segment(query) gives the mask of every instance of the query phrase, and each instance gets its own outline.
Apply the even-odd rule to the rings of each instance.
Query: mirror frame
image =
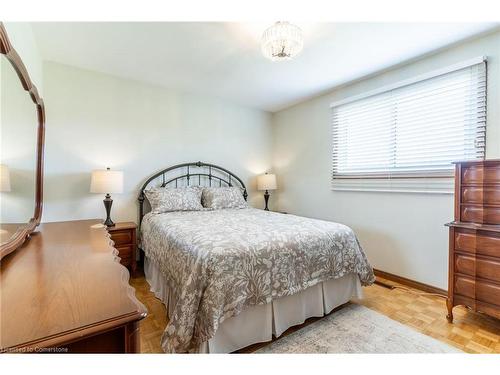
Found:
[[[13,67],[17,74],[25,91],[27,91],[36,107],[37,115],[37,132],[35,182],[35,205],[33,217],[24,225],[21,226],[8,241],[0,245],[0,259],[14,251],[22,245],[30,236],[40,223],[42,214],[43,200],[43,166],[44,148],[45,126],[45,110],[44,103],[31,79],[27,70],[19,55],[10,42],[5,28],[2,22],[0,22],[0,53],[6,56],[6,57]]]

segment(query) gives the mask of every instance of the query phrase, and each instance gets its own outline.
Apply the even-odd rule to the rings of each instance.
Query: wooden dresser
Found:
[[[500,160],[486,160],[484,161],[456,163],[455,188],[455,207],[454,222],[447,224],[449,228],[449,287],[447,304],[448,310],[447,320],[453,322],[452,308],[457,305],[463,305],[495,317],[500,318]]]
[[[135,290],[128,284],[129,274],[125,267],[120,264],[117,251],[111,244],[110,236],[104,227],[95,229],[91,227],[102,220],[85,220],[44,224],[18,249],[1,260],[0,269],[0,350],[4,352],[23,352],[130,353],[139,352],[139,321],[146,316],[147,310],[135,297]]]

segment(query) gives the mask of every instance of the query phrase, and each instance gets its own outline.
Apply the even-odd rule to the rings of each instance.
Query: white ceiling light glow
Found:
[[[303,32],[298,26],[285,22],[276,22],[275,24],[264,31],[262,38],[262,44],[261,46],[263,55],[273,61],[279,61],[292,59],[302,51],[303,47]]]

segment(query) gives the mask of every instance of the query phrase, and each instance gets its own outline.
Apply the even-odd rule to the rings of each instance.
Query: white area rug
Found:
[[[461,353],[460,350],[414,330],[377,312],[360,305],[350,303],[337,311],[291,334],[281,338],[260,349],[255,353]]]

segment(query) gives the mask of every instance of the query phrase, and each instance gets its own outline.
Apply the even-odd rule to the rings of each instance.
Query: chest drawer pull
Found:
[[[500,236],[496,236],[492,234],[488,236],[486,235],[459,232],[455,234],[455,249],[459,251],[469,252],[470,253],[484,255],[498,257],[500,257]]]
[[[471,278],[466,277],[456,276],[455,279],[455,292],[460,295],[470,298],[476,299],[481,301],[500,306],[500,286],[495,284],[476,280]]]
[[[463,169],[462,174],[462,184],[500,184],[500,166],[470,166]]]
[[[500,224],[500,207],[488,207],[480,206],[462,205],[461,212],[461,220],[464,222],[473,222],[478,223],[495,225]]]
[[[455,271],[459,273],[475,277],[492,280],[500,283],[500,259],[498,260],[485,259],[481,258],[478,259],[472,256],[461,255],[457,254],[455,257]]]
[[[462,193],[461,198],[463,203],[481,204],[500,205],[500,189],[496,189],[492,187],[462,187]]]

